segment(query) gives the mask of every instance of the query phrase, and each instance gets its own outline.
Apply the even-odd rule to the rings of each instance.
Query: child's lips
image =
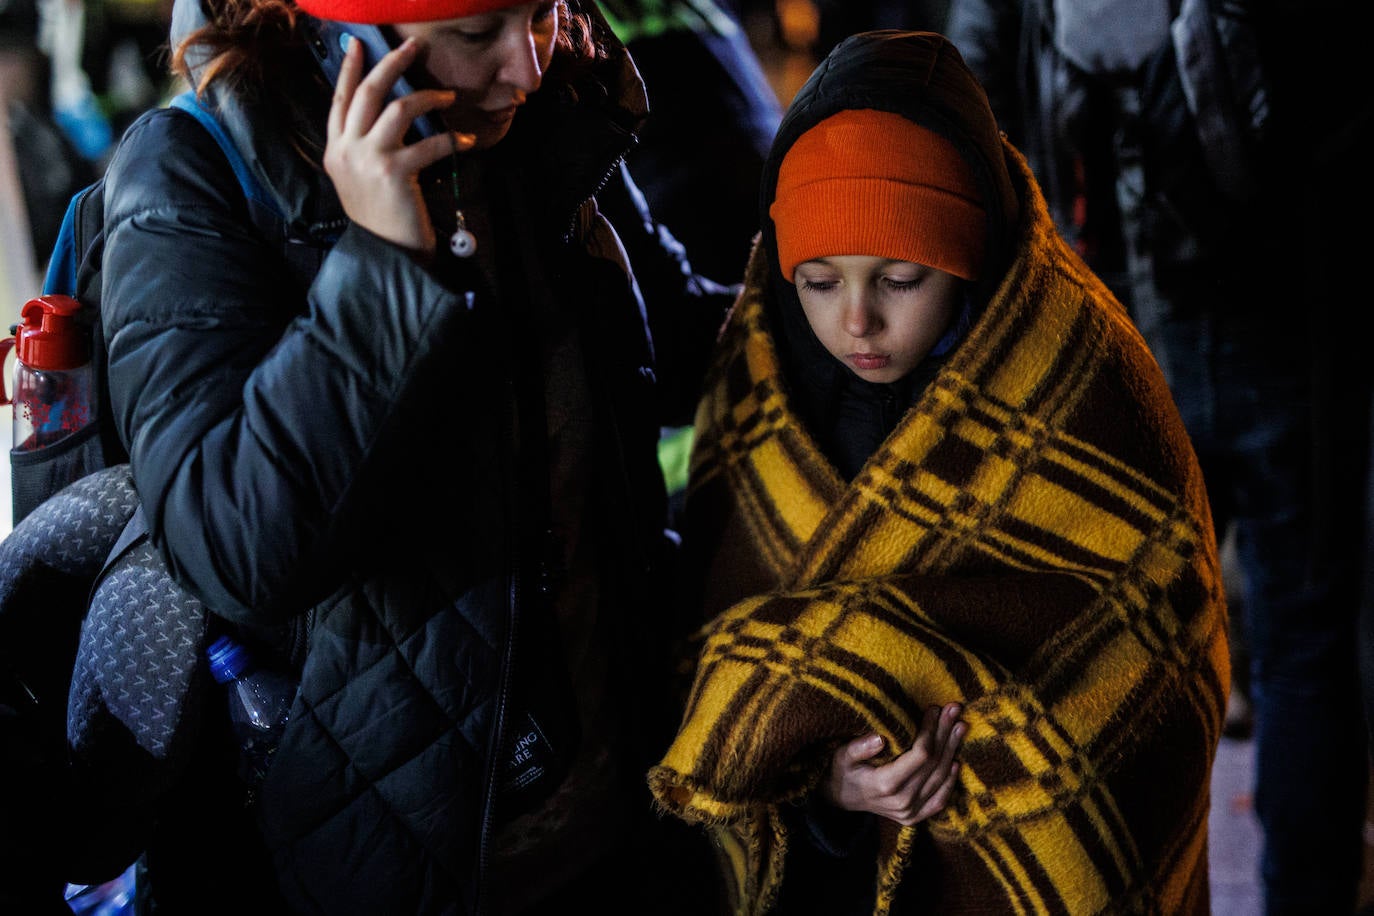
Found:
[[[873,370],[885,368],[891,362],[891,357],[887,355],[866,353],[852,353],[848,357],[855,367],[862,370]]]

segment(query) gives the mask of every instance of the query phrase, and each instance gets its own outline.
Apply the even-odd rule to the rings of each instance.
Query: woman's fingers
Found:
[[[362,136],[372,132],[388,103],[390,97],[397,81],[409,66],[413,64],[420,50],[418,42],[412,37],[408,37],[399,45],[381,58],[377,63],[357,84],[348,107],[343,130],[353,136]],[[405,130],[397,131],[394,116],[390,127],[395,135],[394,140],[398,145]],[[355,50],[353,46],[362,44],[354,40],[348,49],[350,56]],[[400,125],[408,124],[410,119],[405,119]],[[345,66],[350,62],[346,56]]]
[[[403,135],[412,122],[421,117],[428,116],[431,112],[445,108],[453,104],[457,95],[453,90],[441,89],[425,89],[414,91],[407,95],[394,99],[383,108],[377,118],[372,130],[385,135]]]
[[[396,146],[396,167],[403,172],[417,172],[450,154],[466,152],[476,143],[476,137],[472,134],[449,131],[436,124],[440,128],[438,132],[409,144],[404,143],[406,131],[414,120],[451,105],[456,94],[450,90],[422,90],[392,102],[382,112],[373,128],[373,132],[383,147]]]
[[[362,57],[362,43],[351,39],[345,50],[345,56],[335,86],[327,122],[327,140],[333,140],[341,134],[354,92],[361,77]]]
[[[363,73],[363,44],[355,40],[349,40],[336,84],[327,124],[329,140],[345,134],[352,139],[370,135],[384,146],[400,144],[411,121],[420,116],[453,103],[454,94],[451,90],[429,89],[410,93],[395,99],[391,98],[396,82],[415,61],[420,49],[419,43],[413,38],[408,38],[384,56],[368,73]]]
[[[406,175],[415,173],[447,155],[468,150],[475,142],[474,135],[441,130],[413,144],[405,144],[406,134],[413,121],[454,104],[455,92],[447,89],[423,89],[392,98],[395,83],[419,54],[420,44],[411,37],[384,56],[370,72],[363,74],[362,42],[351,41],[346,51],[329,116],[328,128],[330,141],[366,142],[357,149],[366,156],[385,155],[391,161],[377,160],[369,170],[380,168],[386,172]]]
[[[387,240],[428,257],[436,250],[435,232],[419,183],[419,172],[445,157],[471,149],[476,137],[442,130],[409,145],[406,132],[415,119],[454,104],[455,92],[442,89],[427,89],[395,97],[397,79],[417,60],[422,46],[412,38],[387,53],[365,74],[362,41],[348,42],[327,121],[328,136],[323,158],[324,169],[332,181],[344,211],[352,222]]]
[[[453,154],[466,152],[471,149],[476,139],[473,134],[445,131],[403,147],[396,155],[398,168],[410,172],[418,172],[433,163]]]

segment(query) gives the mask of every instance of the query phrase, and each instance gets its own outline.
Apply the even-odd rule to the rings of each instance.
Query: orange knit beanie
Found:
[[[986,242],[986,217],[972,169],[949,140],[895,113],[855,108],[828,117],[801,135],[785,155],[780,167],[776,196],[769,213],[775,225],[779,262],[784,277],[791,283],[797,265],[813,258],[842,255],[867,255],[917,262],[971,280],[978,278]]]
[[[359,24],[392,24],[454,19],[490,12],[525,3],[530,0],[298,0],[297,4],[301,10],[317,18]]]

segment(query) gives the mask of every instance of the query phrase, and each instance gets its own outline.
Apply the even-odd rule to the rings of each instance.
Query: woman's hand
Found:
[[[864,736],[838,748],[832,757],[829,774],[821,789],[828,803],[842,809],[875,814],[905,826],[912,826],[934,815],[943,809],[955,784],[959,766],[954,757],[968,726],[958,720],[963,708],[957,703],[927,709],[919,732],[911,748],[887,764],[877,765],[868,762],[884,748],[883,738],[876,734]]]
[[[387,54],[363,77],[362,43],[356,40],[349,43],[334,92],[328,120],[324,167],[350,220],[383,238],[414,251],[426,259],[434,255],[436,244],[435,231],[422,195],[418,172],[446,156],[471,148],[474,136],[444,131],[407,146],[403,140],[413,119],[454,103],[454,92],[429,88],[386,102],[395,82],[416,59],[420,45],[411,37]]]

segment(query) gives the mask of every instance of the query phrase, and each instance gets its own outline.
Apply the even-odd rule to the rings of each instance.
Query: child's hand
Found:
[[[968,726],[958,720],[963,708],[955,702],[942,708],[932,706],[926,711],[921,728],[911,748],[889,763],[877,766],[868,762],[883,749],[883,738],[873,733],[839,747],[833,755],[829,774],[821,790],[830,804],[846,810],[873,813],[905,826],[912,826],[934,815],[943,809],[955,784],[959,766],[954,757]]]

